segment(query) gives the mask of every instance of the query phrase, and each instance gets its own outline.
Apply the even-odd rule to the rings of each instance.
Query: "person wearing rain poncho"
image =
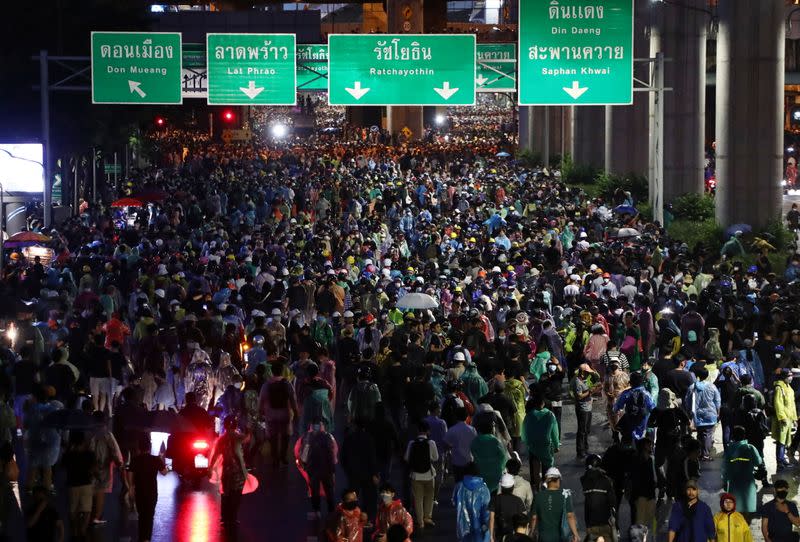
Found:
[[[524,382],[521,376],[516,376],[505,380],[504,394],[516,407],[516,412],[508,422],[508,430],[512,440],[512,449],[518,449],[525,416],[525,401],[528,391]]]
[[[470,361],[466,363],[466,368],[461,377],[463,384],[463,390],[467,397],[473,405],[478,405],[479,399],[488,393],[488,386],[486,382],[478,373],[476,364]]]
[[[316,420],[321,421],[330,432],[334,431],[334,418],[332,406],[333,393],[330,384],[319,375],[319,366],[314,362],[308,364],[306,371],[308,376],[303,383],[298,383],[298,402],[301,401],[301,428],[307,428]]]
[[[216,369],[215,378],[216,391],[214,399],[217,400],[222,395],[229,385],[234,384],[236,380],[241,384],[242,378],[238,370],[231,364],[231,357],[227,352],[222,352],[220,356],[218,368]]]
[[[709,338],[705,344],[705,348],[710,357],[709,361],[713,361],[718,366],[725,360],[721,347],[720,340],[720,333],[718,328],[708,328]]]
[[[752,542],[752,535],[750,529],[749,523],[742,513],[737,510],[737,500],[736,496],[730,493],[722,493],[720,496],[720,503],[721,511],[714,515],[714,521],[717,542]]]
[[[527,405],[527,412],[522,426],[521,439],[528,449],[530,457],[532,486],[536,489],[540,487],[542,476],[554,463],[554,456],[560,445],[560,431],[555,415],[544,406],[544,398],[539,395],[534,395]]]
[[[755,447],[746,440],[745,428],[737,426],[732,429],[731,442],[725,452],[722,468],[722,479],[727,491],[734,496],[740,507],[740,512],[747,514],[756,512],[758,504],[756,478],[761,476],[764,469],[763,459]]]
[[[477,473],[477,469],[474,465],[470,465],[463,480],[456,484],[453,495],[453,503],[456,509],[456,535],[458,542],[489,542],[491,535],[489,528],[490,511],[489,506],[491,499],[490,492],[485,482]]]
[[[208,408],[211,401],[215,386],[214,372],[209,355],[197,345],[193,343],[195,348],[192,355],[191,361],[186,370],[185,383],[185,389],[186,393],[193,392],[197,400],[197,404],[203,408]]]

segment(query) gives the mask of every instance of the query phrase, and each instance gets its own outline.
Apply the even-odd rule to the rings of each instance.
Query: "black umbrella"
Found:
[[[191,432],[196,431],[195,426],[188,419],[173,411],[161,410],[144,412],[138,417],[126,425],[126,429],[153,432],[175,433],[180,432]]]
[[[94,429],[102,426],[102,422],[98,422],[92,415],[82,410],[76,409],[61,409],[50,413],[45,416],[42,422],[42,427],[69,430],[79,430]]]

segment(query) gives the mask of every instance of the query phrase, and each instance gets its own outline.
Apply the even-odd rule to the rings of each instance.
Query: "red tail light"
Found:
[[[197,440],[192,443],[192,447],[194,450],[201,451],[207,450],[209,448],[209,444],[207,441],[203,440]]]

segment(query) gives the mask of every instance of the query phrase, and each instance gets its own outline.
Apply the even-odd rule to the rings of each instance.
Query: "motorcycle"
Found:
[[[172,459],[172,469],[182,481],[192,484],[198,483],[210,476],[209,468],[211,455],[216,436],[212,434],[205,435],[194,433],[173,433],[169,437],[165,456]]]

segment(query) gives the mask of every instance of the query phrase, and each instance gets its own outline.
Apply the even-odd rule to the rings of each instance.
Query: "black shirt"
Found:
[[[786,514],[777,510],[775,505],[777,501],[773,500],[763,504],[760,510],[760,515],[768,520],[768,532],[770,539],[774,542],[788,542],[795,539],[792,538],[793,529],[791,522]],[[790,511],[793,516],[798,516],[798,510],[796,505],[788,499],[785,501]]]
[[[678,399],[682,400],[684,399],[689,388],[694,381],[692,374],[688,371],[678,368],[676,368],[666,374],[662,382],[662,386],[668,388],[675,393]]]
[[[32,393],[35,375],[37,371],[35,364],[31,360],[27,360],[14,364],[13,373],[15,380],[15,395],[28,395]]]
[[[69,450],[63,455],[62,462],[66,472],[66,485],[69,487],[77,487],[92,484],[92,471],[96,462],[96,458],[94,453],[88,450]]]
[[[87,349],[86,355],[88,370],[88,374],[90,378],[106,378],[110,376],[109,371],[109,351],[103,347],[94,345]]]
[[[135,492],[138,497],[157,499],[157,476],[160,471],[166,467],[161,457],[148,454],[139,454],[132,458],[129,468],[133,477]]]
[[[55,388],[57,398],[62,399],[74,391],[73,387],[75,380],[73,372],[67,365],[60,363],[56,363],[49,366],[45,372],[45,382]]]
[[[663,383],[668,373],[675,368],[675,360],[670,358],[661,358],[656,361],[652,369],[652,371],[658,379],[659,383]]]
[[[510,534],[513,530],[513,517],[518,514],[525,514],[524,503],[518,496],[511,494],[505,494],[501,493],[492,496],[489,507],[495,514],[495,538],[500,539],[506,534]]]
[[[126,363],[125,356],[120,352],[115,352],[109,351],[108,356],[110,360],[111,365],[112,377],[118,381],[122,383],[123,375],[123,369]]]

